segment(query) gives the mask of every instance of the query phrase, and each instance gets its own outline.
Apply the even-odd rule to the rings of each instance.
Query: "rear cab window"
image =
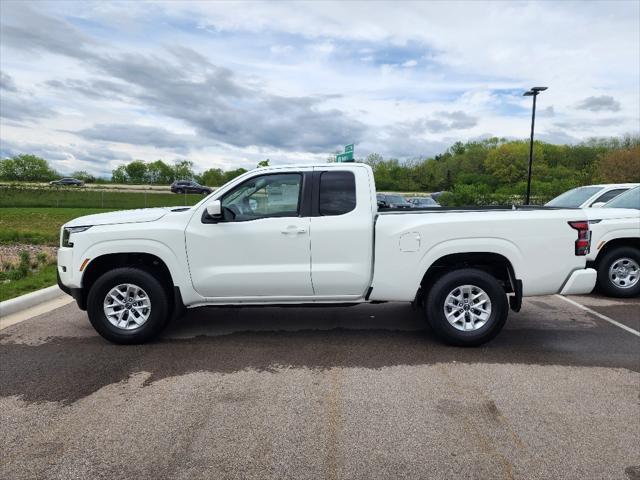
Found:
[[[353,173],[349,171],[325,171],[320,174],[319,189],[319,214],[322,216],[332,216],[345,214],[354,210],[356,206],[356,194],[355,177]]]

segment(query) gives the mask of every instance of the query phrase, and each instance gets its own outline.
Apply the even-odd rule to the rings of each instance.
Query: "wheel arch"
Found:
[[[607,241],[600,249],[595,259],[591,263],[590,261],[588,266],[597,268],[605,255],[613,249],[621,247],[630,247],[640,251],[640,237],[623,237],[621,238],[617,238]]]
[[[89,291],[98,278],[99,278],[105,273],[116,268],[125,267],[130,267],[139,268],[151,274],[158,279],[165,289],[171,308],[181,303],[180,291],[176,284],[169,268],[165,261],[157,255],[146,252],[118,252],[116,253],[106,253],[91,259],[85,268],[81,279],[82,285],[80,298],[77,298],[78,304],[82,309],[86,308],[86,303]]]
[[[500,283],[506,294],[510,294],[509,301],[511,308],[516,311],[520,310],[522,299],[522,282],[517,278],[513,264],[505,255],[490,251],[479,251],[477,252],[466,252],[452,253],[441,256],[431,263],[421,278],[418,296],[422,297],[426,296],[433,285],[444,274],[453,270],[468,268],[473,268],[484,271],[495,278]]]

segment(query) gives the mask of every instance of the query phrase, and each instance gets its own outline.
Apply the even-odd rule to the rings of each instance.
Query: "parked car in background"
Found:
[[[194,181],[190,180],[180,180],[172,183],[171,186],[171,192],[176,193],[190,193],[205,194],[207,195],[213,192],[213,189],[209,187],[201,185]]]
[[[403,196],[396,194],[380,193],[376,196],[379,208],[391,208],[408,209],[413,208],[413,205],[406,200]]]
[[[610,201],[601,208],[587,210],[590,225],[592,250],[587,256],[588,266],[596,269],[598,273],[596,289],[604,294],[616,297],[634,297],[640,295],[640,186],[627,191]]]
[[[441,207],[433,198],[429,197],[413,197],[408,199],[408,202],[412,204],[413,208],[437,208]]]
[[[65,177],[58,180],[53,181],[49,182],[49,185],[54,186],[83,186],[84,182],[78,179],[77,179],[70,177]]]
[[[628,183],[624,184],[611,184],[591,185],[574,188],[558,196],[546,203],[546,206],[565,208],[576,208],[599,207],[632,188],[639,186],[640,184],[634,183]]]

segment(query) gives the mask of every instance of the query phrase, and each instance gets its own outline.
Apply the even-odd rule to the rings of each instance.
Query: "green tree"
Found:
[[[156,161],[147,164],[147,172],[146,174],[148,183],[155,184],[167,185],[172,183],[175,179],[175,174],[173,168],[161,160]]]
[[[138,184],[142,184],[146,183],[147,177],[147,166],[145,162],[141,160],[136,160],[131,162],[125,166],[126,175],[126,179],[127,183]]]
[[[597,164],[597,174],[599,179],[604,182],[617,183],[640,182],[640,146],[629,148],[625,148],[609,152],[601,157]]]
[[[499,183],[506,184],[513,184],[527,178],[528,165],[529,147],[528,142],[522,141],[517,141],[500,145],[499,147],[488,152],[484,165],[487,171],[497,179]],[[537,141],[534,145],[534,161],[533,174],[543,174],[546,170],[546,165],[544,161],[544,153],[543,146]]]
[[[203,174],[199,176],[198,181],[204,185],[215,187],[218,187],[224,184],[225,182],[224,172],[219,168],[207,169]]]
[[[81,171],[76,171],[71,174],[72,177],[81,180],[86,183],[93,183],[96,181],[96,177],[93,175],[84,170],[79,170]]]
[[[47,181],[52,180],[59,175],[48,165],[46,160],[31,154],[20,154],[6,159],[0,160],[0,178],[4,180],[21,181]]]
[[[243,168],[238,168],[238,169],[225,172],[224,173],[223,184],[228,182],[233,179],[247,172],[247,170]]]
[[[113,183],[119,183],[117,184],[127,183],[127,177],[126,166],[122,165],[111,171],[113,172],[112,173],[112,177],[111,179]]]
[[[259,162],[258,161],[257,168],[269,167],[270,166],[269,164],[270,160],[268,159],[264,160],[263,160]]]
[[[186,180],[194,178],[193,166],[193,162],[188,160],[179,160],[174,163],[173,172],[174,170],[174,176],[176,180]]]

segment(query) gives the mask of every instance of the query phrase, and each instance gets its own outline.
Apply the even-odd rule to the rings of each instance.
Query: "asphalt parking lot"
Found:
[[[618,326],[557,296],[526,299],[522,312],[513,314],[498,339],[479,349],[452,348],[438,343],[422,321],[421,314],[404,303],[337,308],[230,308],[193,310],[155,343],[129,347],[111,345],[97,336],[83,313],[72,304],[0,330],[0,437],[0,478],[244,479],[251,478],[331,479],[424,478],[435,479],[639,479],[640,471],[640,337],[620,326],[640,331],[640,301],[586,297],[570,298],[615,321]]]

